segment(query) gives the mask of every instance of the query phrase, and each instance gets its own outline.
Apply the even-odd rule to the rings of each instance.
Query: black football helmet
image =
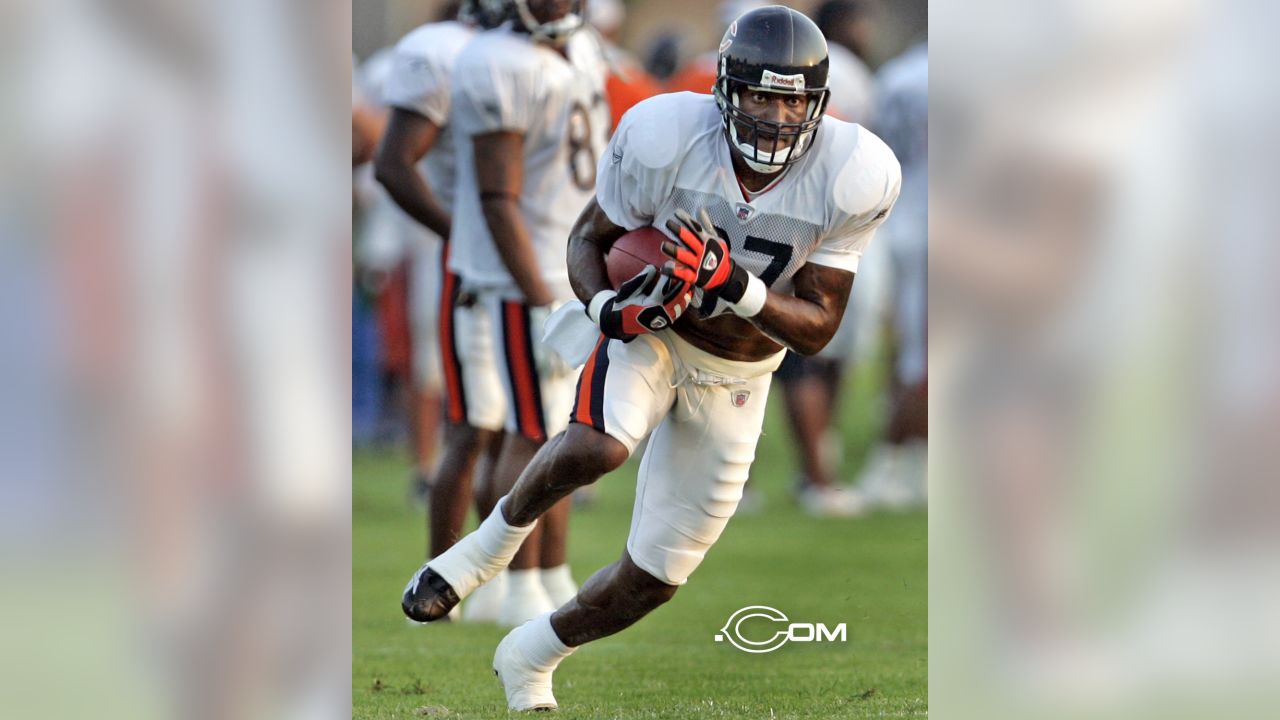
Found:
[[[744,13],[729,26],[720,45],[714,95],[722,116],[724,129],[732,151],[741,155],[748,165],[759,172],[772,173],[798,161],[811,147],[829,99],[828,78],[828,48],[824,36],[814,23],[801,13],[783,6],[769,6]],[[794,123],[778,123],[754,116],[741,109],[740,99],[742,92],[757,91],[803,95],[807,100],[805,120]],[[773,139],[761,142],[762,135]]]
[[[498,26],[513,16],[514,8],[511,0],[463,0],[460,7],[458,16],[461,21],[473,24],[485,29],[490,29]]]

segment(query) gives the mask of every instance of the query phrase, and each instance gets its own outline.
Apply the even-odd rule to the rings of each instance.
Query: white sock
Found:
[[[554,603],[558,607],[562,606],[576,595],[578,588],[571,575],[570,568],[567,563],[551,568],[544,568],[541,572],[541,582]]]
[[[508,570],[508,596],[521,596],[541,590],[541,571],[537,568],[521,570]]]
[[[535,670],[542,672],[554,671],[561,661],[574,652],[576,648],[565,645],[556,634],[551,625],[550,618],[552,613],[548,612],[533,619],[515,631],[515,644]]]
[[[536,525],[536,521],[525,526],[511,526],[503,519],[502,510],[506,500],[506,495],[498,501],[493,511],[476,530],[463,538],[447,551],[428,562],[429,567],[447,581],[461,599],[482,584],[507,567],[525,539]]]

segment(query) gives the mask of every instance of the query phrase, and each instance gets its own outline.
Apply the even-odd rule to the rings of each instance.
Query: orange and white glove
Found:
[[[676,262],[669,272],[675,277],[691,283],[705,293],[703,308],[713,308],[715,298],[723,299],[735,313],[743,317],[752,317],[760,312],[767,296],[767,286],[757,277],[736,263],[731,257],[729,243],[718,234],[706,210],[699,209],[700,221],[682,210],[676,209],[675,218],[667,221],[666,227],[676,239],[663,243],[662,250]]]

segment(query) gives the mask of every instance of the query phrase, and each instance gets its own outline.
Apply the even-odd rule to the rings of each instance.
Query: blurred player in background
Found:
[[[711,94],[717,79],[719,54],[717,50],[710,50],[692,57],[683,64],[667,82],[667,91],[672,92],[690,92]],[[721,0],[718,12],[721,35],[725,32],[734,20],[749,11],[764,7],[769,4],[761,0]]]
[[[434,256],[439,240],[399,208],[375,178],[372,163],[359,167],[352,179],[360,209],[353,257],[358,291],[372,303],[377,321],[378,395],[378,416],[373,438],[381,442],[397,443],[407,438],[415,462],[409,486],[411,499],[425,501],[425,481],[438,449],[440,394],[440,373],[434,346],[436,332],[429,318],[435,302],[432,277],[419,272],[424,258]],[[359,68],[359,84],[369,112],[377,118],[377,135],[372,138],[374,154],[387,129],[392,112],[384,94],[393,74],[395,51],[389,46],[372,54]]]
[[[814,20],[828,42],[830,53],[830,84],[834,98],[829,113],[836,117],[872,128],[876,127],[876,97],[875,78],[865,62],[862,48],[866,43],[863,37],[873,29],[864,6],[855,0],[828,0],[817,7],[814,13]]]
[[[874,333],[867,332],[865,317],[874,316],[872,308],[877,304],[883,264],[883,254],[875,254],[860,266],[858,289],[835,337],[819,354],[807,357],[790,351],[776,373],[783,392],[791,434],[797,448],[801,469],[795,488],[799,505],[814,516],[854,516],[865,509],[857,496],[836,481],[844,443],[835,421],[843,384],[858,343],[866,344],[875,341]],[[827,40],[830,57],[829,85],[832,99],[827,113],[831,116],[871,128],[874,123],[875,80],[871,72],[851,48],[866,21],[862,7],[851,0],[830,0],[818,6],[813,19]]]
[[[722,41],[715,97],[690,93],[660,95],[629,111],[599,165],[595,192],[570,234],[569,267],[578,302],[560,310],[552,324],[566,357],[590,353],[581,377],[570,426],[543,449],[481,527],[419,570],[402,598],[406,614],[425,621],[437,619],[510,561],[541,516],[575,490],[623,464],[645,436],[650,438],[640,467],[630,535],[621,559],[594,574],[572,601],[513,630],[498,646],[493,664],[514,710],[556,708],[551,673],[580,644],[621,632],[670,598],[702,561],[737,508],[761,431],[772,373],[781,361],[785,346],[812,355],[829,342],[841,320],[859,259],[898,196],[901,171],[890,149],[864,128],[822,116],[828,102],[826,42],[814,24],[796,10],[767,6],[736,19]],[[660,274],[652,265],[614,291],[608,281],[604,253],[626,231],[649,226],[664,227],[678,242],[666,241],[662,250],[674,258]]]
[[[886,244],[892,264],[893,322],[895,354],[892,404],[883,443],[874,450],[859,479],[857,495],[864,506],[900,508],[923,504],[927,497],[927,443],[928,411],[927,378],[928,186],[928,43],[922,40],[880,68],[880,124],[884,137],[902,162],[903,184],[901,200],[892,220],[885,225]]]
[[[480,459],[489,449],[490,462],[484,464],[474,496],[480,519],[488,515],[493,506],[491,474],[493,456],[500,447],[506,405],[501,395],[490,352],[486,352],[489,330],[488,317],[463,298],[459,276],[447,270],[456,180],[456,142],[450,131],[452,73],[457,57],[479,28],[496,27],[507,15],[477,0],[466,0],[459,6],[446,7],[441,21],[426,24],[410,32],[396,46],[393,68],[383,96],[393,112],[377,160],[377,177],[404,212],[429,233],[416,247],[413,300],[418,357],[429,354],[445,383],[445,437],[443,457],[429,486],[429,558],[443,552],[460,536],[473,493],[472,483]],[[467,604],[465,620],[496,620],[505,583],[501,578]],[[438,309],[437,322],[431,316]]]
[[[577,32],[585,22],[582,3],[559,0],[513,0],[511,22],[479,35],[464,49],[456,62],[452,95],[454,136],[458,149],[458,183],[450,264],[493,322],[492,357],[508,406],[505,439],[494,480],[500,494],[505,494],[540,447],[566,427],[577,373],[543,342],[543,327],[550,313],[572,297],[564,244],[577,214],[590,198],[610,125],[604,90],[606,68],[602,45],[593,33]],[[512,563],[499,623],[518,625],[567,601],[576,591],[566,560],[569,502],[567,497],[549,511],[546,524],[530,534]]]
[[[618,45],[618,39],[626,17],[626,9],[621,0],[590,0],[587,9],[589,22],[604,40],[609,72],[606,82],[606,95],[611,111],[610,131],[616,127],[624,113],[638,102],[663,92],[663,88],[631,53]]]

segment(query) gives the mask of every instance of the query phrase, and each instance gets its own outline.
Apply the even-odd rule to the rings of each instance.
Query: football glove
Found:
[[[662,250],[675,261],[674,266],[666,271],[673,276],[690,282],[704,293],[703,309],[715,308],[716,299],[722,299],[739,315],[750,317],[758,313],[765,302],[767,289],[761,280],[731,259],[729,243],[718,234],[707,211],[703,207],[697,220],[682,209],[675,210],[675,218],[667,221],[666,227],[676,240],[663,243]]]
[[[614,295],[608,297],[602,292],[598,297],[604,298],[599,302],[593,300],[587,314],[599,325],[604,335],[611,338],[628,341],[641,334],[666,329],[676,322],[692,300],[693,290],[691,283],[664,274],[650,264],[642,271],[622,284]]]
[[[664,243],[663,250],[676,261],[676,276],[688,279],[690,270],[694,275],[693,284],[707,293],[716,293],[726,301],[731,303],[739,301],[745,292],[748,272],[740,267],[731,259],[729,244],[718,235],[705,208],[698,211],[701,221],[678,208],[675,212],[676,217],[667,221],[667,228],[676,239],[674,243]]]

